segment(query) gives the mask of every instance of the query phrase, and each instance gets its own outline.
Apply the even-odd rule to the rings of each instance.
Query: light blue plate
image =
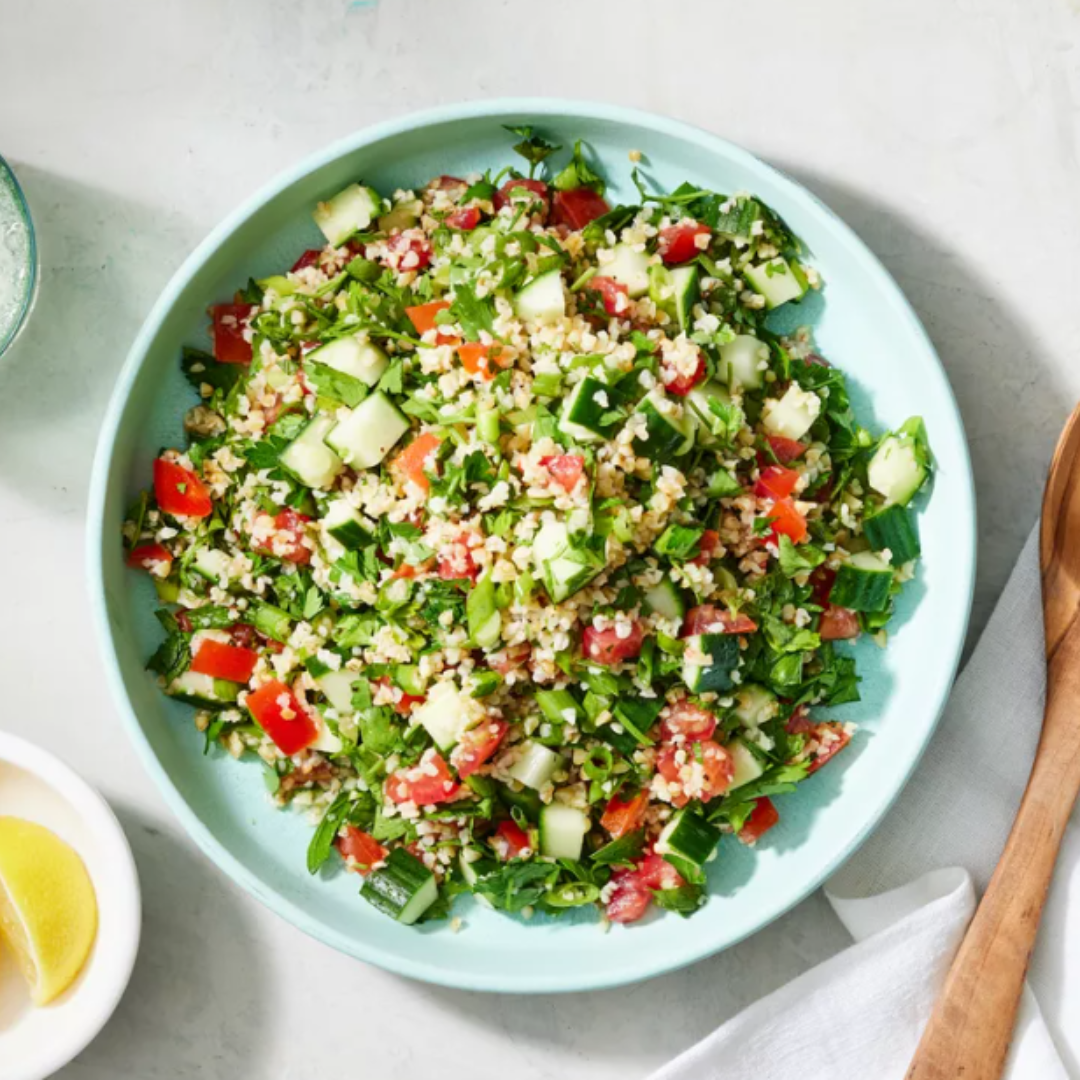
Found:
[[[170,282],[141,331],[121,375],[103,428],[90,499],[89,576],[106,662],[124,720],[149,770],[197,844],[231,877],[296,926],[346,953],[416,978],[463,988],[506,992],[586,990],[638,980],[693,962],[753,934],[806,896],[858,846],[889,807],[919,759],[947,697],[964,638],[973,584],[975,511],[968,453],[954,398],[932,345],[895,283],[855,235],[807,191],[737,147],[679,122],[607,105],[548,100],[514,100],[449,107],[384,123],[333,145],[272,182],[213,232]],[[130,500],[149,482],[151,461],[160,446],[183,444],[181,417],[194,399],[179,370],[180,346],[205,341],[206,307],[227,297],[250,276],[263,277],[291,264],[301,250],[322,243],[309,215],[313,206],[359,176],[383,192],[418,186],[440,173],[461,175],[514,162],[503,123],[531,122],[566,148],[582,137],[598,154],[615,198],[635,202],[627,151],[642,151],[647,175],[666,190],[686,180],[722,191],[750,190],[771,204],[808,244],[827,284],[823,295],[788,313],[814,324],[822,352],[849,373],[859,417],[879,431],[917,413],[924,415],[938,463],[932,496],[920,515],[924,556],[917,580],[905,589],[888,650],[860,642],[863,700],[834,712],[862,726],[851,749],[781,802],[782,823],[755,852],[727,838],[711,871],[709,904],[691,920],[666,915],[601,934],[591,913],[571,923],[518,921],[463,902],[464,929],[454,934],[445,923],[404,929],[357,898],[358,879],[341,873],[309,878],[303,860],[311,829],[302,816],[274,810],[266,797],[259,765],[205,756],[188,707],[166,701],[142,666],[160,638],[149,581],[123,567],[119,527]]]

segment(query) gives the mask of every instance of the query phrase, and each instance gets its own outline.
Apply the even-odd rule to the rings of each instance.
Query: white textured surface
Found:
[[[385,0],[377,7],[346,0],[0,1],[0,152],[17,166],[38,221],[45,272],[37,309],[24,337],[0,364],[0,496],[5,726],[64,754],[110,797],[131,835],[147,895],[144,946],[131,989],[109,1029],[63,1076],[67,1080],[176,1077],[298,1080],[347,1068],[391,1080],[447,1076],[541,1078],[643,1076],[739,1008],[839,949],[848,939],[820,896],[726,955],[630,990],[559,998],[499,999],[414,985],[350,961],[303,937],[239,893],[181,836],[124,738],[107,697],[84,598],[82,518],[93,443],[112,379],[144,314],[173,269],[216,221],[274,172],[336,137],[385,116],[456,99],[525,93],[595,97],[669,113],[730,137],[803,180],[857,229],[899,279],[933,336],[957,391],[972,444],[982,520],[976,628],[982,625],[1036,515],[1043,472],[1058,428],[1080,390],[1080,199],[1080,4],[1073,0],[912,1],[904,5],[706,0],[547,0],[543,5],[482,0]]]

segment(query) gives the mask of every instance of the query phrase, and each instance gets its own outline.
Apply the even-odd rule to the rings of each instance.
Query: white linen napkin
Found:
[[[826,887],[826,895],[855,944],[744,1011],[656,1073],[655,1080],[901,1080],[975,906],[975,889],[985,887],[1005,840],[1025,784],[1040,731],[1045,690],[1044,648],[1036,531],[1028,541],[981,640],[956,684],[936,735],[910,784],[875,834]],[[1063,1060],[1080,1062],[1080,850],[1075,816],[1069,827],[1029,980],[1022,1005],[1006,1075],[1012,1080],[1070,1080]],[[1049,1025],[1035,1000],[1038,994],[1050,1008]]]

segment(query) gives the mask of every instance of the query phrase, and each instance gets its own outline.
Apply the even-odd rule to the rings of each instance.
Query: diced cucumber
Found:
[[[921,549],[915,518],[911,511],[898,503],[891,503],[867,516],[863,523],[864,534],[875,552],[889,549],[892,565],[899,566],[919,557]]]
[[[740,651],[737,634],[699,634],[687,638],[682,669],[682,679],[692,692],[720,691],[729,689],[735,684],[730,675],[738,667]]]
[[[889,435],[882,442],[868,463],[867,476],[870,486],[884,496],[891,503],[906,505],[923,484],[928,474],[926,466],[920,459],[919,449],[914,439],[901,435]]]
[[[326,672],[315,680],[317,684],[329,703],[340,716],[350,715],[354,710],[352,702],[353,684],[358,677],[357,673],[344,669]]]
[[[539,821],[540,853],[545,857],[578,860],[581,856],[584,839],[590,828],[590,821],[588,815],[579,809],[563,804],[553,803],[541,809]]]
[[[740,740],[734,740],[727,748],[733,762],[733,777],[729,791],[733,790],[757,779],[765,772],[764,765],[747,745]]]
[[[314,220],[330,244],[336,247],[341,245],[355,233],[367,229],[381,210],[381,200],[373,190],[355,183],[349,185],[329,200],[318,205],[313,213]]]
[[[404,230],[416,226],[418,222],[417,207],[417,202],[398,203],[388,212],[380,216],[377,223],[379,231],[388,233],[394,230]]]
[[[869,612],[883,611],[888,605],[893,576],[892,567],[874,553],[865,551],[854,554],[838,568],[836,578],[829,595],[829,603],[856,611]]]
[[[360,403],[346,419],[336,425],[326,437],[326,442],[342,459],[346,464],[357,470],[371,468],[380,464],[389,451],[409,429],[409,421],[383,392],[376,392]]]
[[[466,615],[470,637],[475,645],[483,649],[492,649],[501,639],[501,615],[496,602],[496,586],[489,572],[477,581],[468,594],[466,602]]]
[[[698,424],[697,441],[698,445],[709,445],[711,436],[727,435],[727,427],[723,420],[713,411],[710,402],[716,401],[726,408],[730,408],[732,404],[731,394],[726,387],[715,381],[710,381],[692,389],[687,400],[696,415]]]
[[[343,749],[344,745],[341,739],[330,727],[324,718],[316,713],[313,717],[316,721],[318,729],[315,740],[310,745],[310,749],[329,755],[339,754]]]
[[[699,298],[699,274],[696,266],[682,266],[670,269],[661,265],[652,265],[649,269],[649,294],[658,309],[665,311],[672,319],[676,320],[682,330],[687,330],[692,320],[692,308]]]
[[[671,861],[683,860],[700,870],[710,858],[720,838],[720,830],[708,822],[699,814],[685,807],[676,812],[660,833],[655,846],[656,853]]]
[[[466,700],[453,684],[448,682],[439,682],[432,687],[425,702],[414,708],[411,720],[425,729],[440,750],[447,751],[456,745],[471,722]]]
[[[217,549],[207,548],[199,548],[192,557],[192,569],[215,584],[219,584],[231,580],[229,572],[231,557],[225,552]]]
[[[524,286],[516,295],[514,299],[515,312],[524,321],[547,322],[555,321],[565,316],[565,295],[561,273],[557,268],[540,275]]]
[[[316,416],[284,450],[278,458],[282,467],[308,488],[329,488],[344,466],[341,459],[323,440],[335,426],[335,420],[326,416]]]
[[[404,693],[414,696],[425,695],[428,685],[428,679],[423,675],[419,666],[414,664],[397,664],[394,670],[393,681]]]
[[[636,251],[630,244],[619,243],[612,250],[613,256],[611,260],[598,266],[601,275],[610,277],[627,288],[629,297],[635,298],[645,295],[649,290],[649,259],[644,251]]]
[[[743,725],[750,727],[758,727],[772,719],[780,712],[776,694],[769,689],[758,684],[748,683],[740,688],[736,696],[736,703],[733,711]]]
[[[348,549],[358,549],[372,542],[372,535],[367,528],[361,514],[344,498],[336,498],[329,502],[321,523],[323,532]]]
[[[545,587],[552,601],[558,604],[575,593],[601,572],[605,568],[604,556],[598,544],[597,549],[573,542],[568,526],[564,522],[548,521],[539,531],[533,541],[533,551],[535,559],[539,566]],[[597,538],[599,545],[603,543],[602,538]]]
[[[304,359],[320,363],[359,380],[371,388],[377,383],[389,365],[389,359],[384,351],[370,342],[364,332],[332,341],[308,353]]]
[[[412,925],[438,899],[438,887],[433,873],[415,856],[403,848],[395,848],[387,855],[384,866],[373,871],[366,877],[360,894],[380,911],[405,925]]]
[[[537,742],[531,740],[522,744],[518,758],[508,770],[510,776],[526,787],[539,791],[549,784],[557,771],[561,761],[560,755],[555,751]]]
[[[638,453],[660,464],[688,453],[693,447],[696,427],[692,414],[654,390],[639,402],[636,410],[645,417],[647,428],[646,438],[635,438],[635,447]]]
[[[555,690],[538,690],[535,695],[535,700],[545,718],[552,723],[558,725],[569,723],[575,723],[584,717],[584,712],[582,708],[568,689],[557,689]]]
[[[644,590],[643,598],[646,610],[659,615],[665,620],[674,621],[681,621],[685,615],[686,609],[686,603],[678,587],[669,579],[665,578],[655,585]]]
[[[610,391],[608,385],[591,376],[586,376],[572,390],[565,400],[560,414],[558,427],[566,437],[578,442],[594,442],[604,437],[604,429],[600,424],[601,417],[611,409],[608,395]]]
[[[463,847],[459,856],[459,867],[462,879],[469,888],[473,888],[481,878],[498,869],[499,864],[495,859],[485,858],[476,848]]]
[[[767,399],[764,404],[761,416],[762,424],[766,431],[774,435],[793,440],[801,439],[809,430],[821,412],[821,401],[818,395],[812,391],[805,391],[793,381],[780,399]]]
[[[221,709],[235,704],[242,686],[237,683],[194,672],[189,670],[171,681],[167,689],[168,695],[192,705],[207,709]]]
[[[757,389],[763,385],[765,368],[761,366],[764,361],[767,365],[770,353],[768,345],[756,337],[744,334],[738,336],[720,347],[717,377],[732,388]]]
[[[762,264],[747,267],[743,274],[754,290],[764,297],[767,309],[774,309],[789,301],[801,299],[805,292],[805,278],[801,279],[802,275],[796,275],[784,257],[778,256]]]
[[[252,617],[252,623],[259,632],[266,636],[283,643],[287,643],[292,632],[292,621],[288,613],[277,607],[261,601],[256,608]]]

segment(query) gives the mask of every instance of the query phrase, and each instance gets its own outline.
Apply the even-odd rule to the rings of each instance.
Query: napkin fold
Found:
[[[855,944],[750,1007],[657,1072],[652,1080],[901,1080],[974,909],[977,889],[984,888],[999,856],[1028,777],[1041,726],[1045,688],[1044,644],[1036,531],[1030,536],[983,636],[956,684],[935,737],[912,781],[875,834],[825,887],[833,909]],[[1080,1028],[1080,1000],[1059,962],[1080,938],[1080,898],[1068,904],[1069,884],[1080,877],[1080,842],[1071,823],[1039,946],[1057,975],[1054,999],[1058,1034]],[[1012,1080],[1070,1080],[1034,994],[1026,987],[1006,1074]]]

